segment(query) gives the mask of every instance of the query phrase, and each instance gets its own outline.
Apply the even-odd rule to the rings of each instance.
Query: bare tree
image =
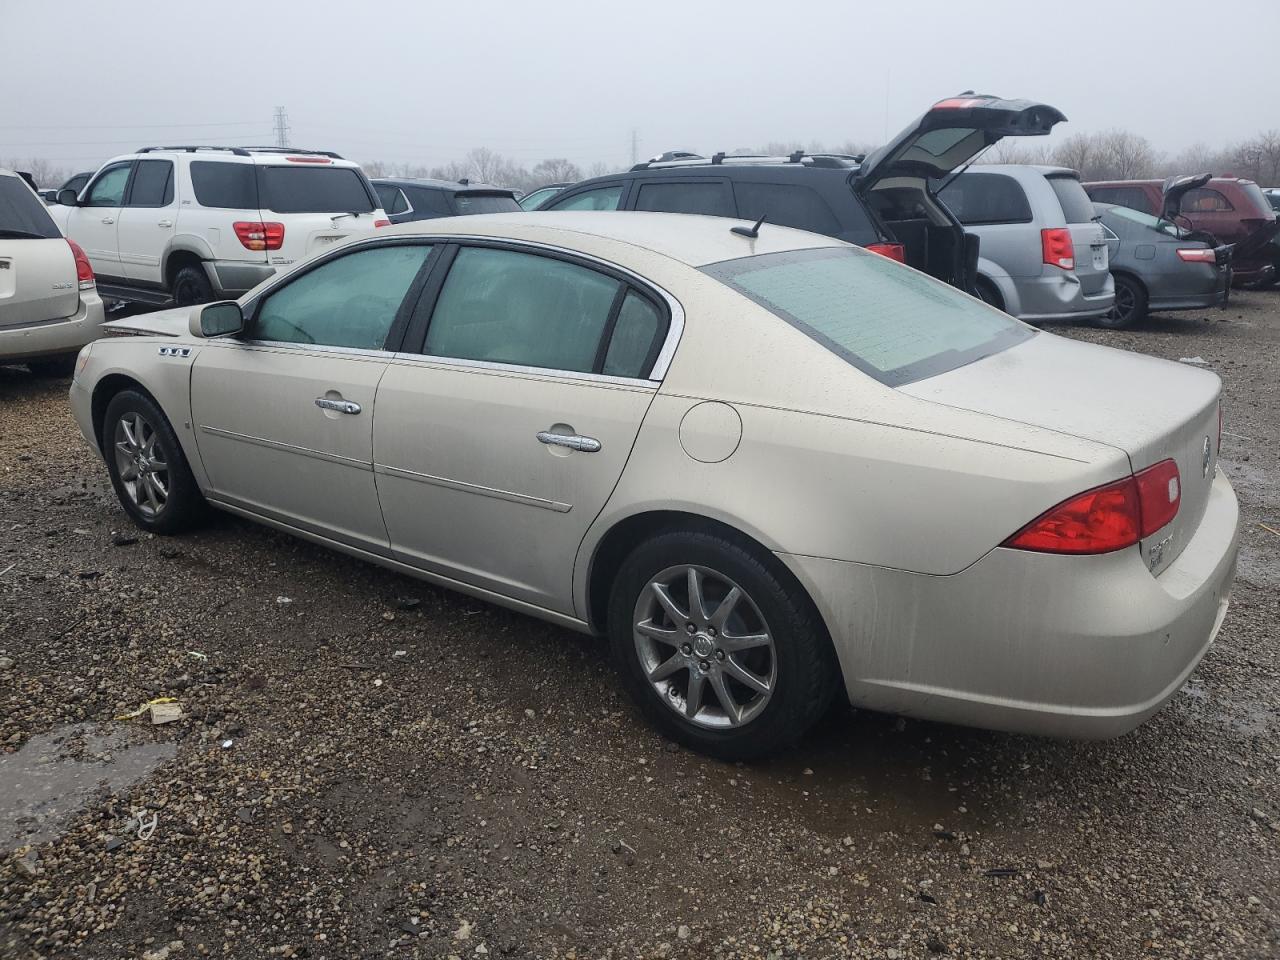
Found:
[[[1122,180],[1141,179],[1151,176],[1158,158],[1149,141],[1140,135],[1127,130],[1113,129],[1098,135],[1098,146],[1102,170],[1097,178]]]
[[[1055,164],[1076,170],[1086,179],[1092,179],[1099,163],[1100,153],[1096,135],[1079,133],[1068,137],[1052,151],[1052,160]]]
[[[549,158],[541,161],[534,165],[532,172],[533,178],[541,183],[562,182],[572,182],[582,179],[581,173],[577,165],[564,158]]]
[[[588,167],[585,174],[585,178],[592,178],[606,175],[617,172],[618,168],[602,161],[597,161]]]
[[[70,176],[65,168],[56,165],[46,159],[33,157],[24,159],[11,158],[0,164],[12,170],[30,173],[35,181],[42,188],[51,188],[59,186]]]

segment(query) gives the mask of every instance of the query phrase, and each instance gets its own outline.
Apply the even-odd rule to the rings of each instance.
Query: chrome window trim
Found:
[[[551,252],[603,267],[625,276],[643,290],[658,296],[667,306],[670,316],[667,335],[647,377],[634,379],[505,364],[493,364],[449,358],[425,358],[469,366],[474,364],[502,369],[598,381],[656,385],[665,379],[684,331],[685,313],[679,300],[662,286],[624,266],[578,250],[550,243],[483,234],[461,234],[431,232],[351,238],[332,249],[304,261],[310,269],[331,258],[353,252],[363,247],[391,242],[464,243],[471,241],[489,242],[541,252]],[[259,299],[269,296],[296,271],[292,268],[283,274],[277,273],[241,302],[243,312],[249,316]],[[324,345],[283,343],[279,345],[316,349]],[[247,341],[241,343],[275,344],[273,341]],[[388,351],[360,351],[390,356]],[[397,358],[426,356],[400,353]]]
[[[656,392],[660,384],[654,380],[615,376],[487,361],[481,361],[458,358],[432,356],[408,352],[400,352],[393,355],[393,362],[449,369],[488,371],[493,373],[531,376],[547,379],[581,381],[587,384],[608,385]]]
[[[246,348],[263,348],[296,350],[330,354],[346,355],[357,358],[389,360],[397,356],[395,352],[383,350],[345,347],[332,345],[300,343],[285,341],[255,340],[223,340],[224,343],[233,343]]]

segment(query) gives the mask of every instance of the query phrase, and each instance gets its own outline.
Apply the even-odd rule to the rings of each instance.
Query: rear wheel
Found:
[[[1002,311],[1005,309],[1004,301],[994,283],[983,277],[979,277],[975,283],[975,288],[978,296],[985,302]]]
[[[1115,329],[1125,329],[1134,327],[1146,319],[1148,306],[1147,292],[1141,283],[1135,279],[1123,274],[1118,274],[1114,276],[1115,296],[1115,304],[1109,313],[1096,321],[1098,325]]]
[[[174,277],[172,294],[176,306],[190,306],[213,301],[215,297],[214,290],[202,265],[195,264],[182,267]]]
[[[62,378],[69,377],[73,374],[77,355],[71,354],[64,355],[28,361],[26,365],[33,375],[44,378]]]
[[[124,390],[113,397],[107,406],[101,434],[109,475],[120,502],[135,524],[145,530],[159,534],[178,533],[193,526],[203,519],[207,506],[199,490],[171,425],[151,398],[137,390]]]
[[[797,585],[754,547],[711,533],[670,532],[643,543],[625,560],[613,584],[609,610],[609,633],[614,656],[625,686],[649,719],[668,737],[701,752],[726,759],[751,759],[774,753],[797,741],[827,708],[837,687],[839,670],[826,632],[810,602]]]

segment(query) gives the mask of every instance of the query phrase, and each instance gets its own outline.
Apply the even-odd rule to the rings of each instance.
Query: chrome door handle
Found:
[[[168,219],[163,219],[156,224],[160,227],[165,228],[171,227],[174,223]]]
[[[362,407],[357,403],[346,400],[335,400],[321,397],[315,399],[315,405],[321,409],[330,410],[349,415],[356,415],[361,413]]]
[[[101,219],[101,223],[105,225],[109,225],[114,223],[114,218],[110,217],[105,217]]]
[[[536,434],[536,438],[543,444],[565,447],[582,452],[591,453],[600,451],[602,447],[601,442],[594,438],[577,435],[567,435],[557,434],[546,431],[542,431]]]

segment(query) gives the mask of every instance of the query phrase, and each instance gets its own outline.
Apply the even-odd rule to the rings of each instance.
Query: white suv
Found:
[[[67,235],[86,250],[104,298],[162,306],[185,305],[238,297],[284,266],[345,237],[389,225],[376,194],[360,166],[333,153],[274,147],[150,147],[106,162],[78,195],[63,189],[49,209]]]

